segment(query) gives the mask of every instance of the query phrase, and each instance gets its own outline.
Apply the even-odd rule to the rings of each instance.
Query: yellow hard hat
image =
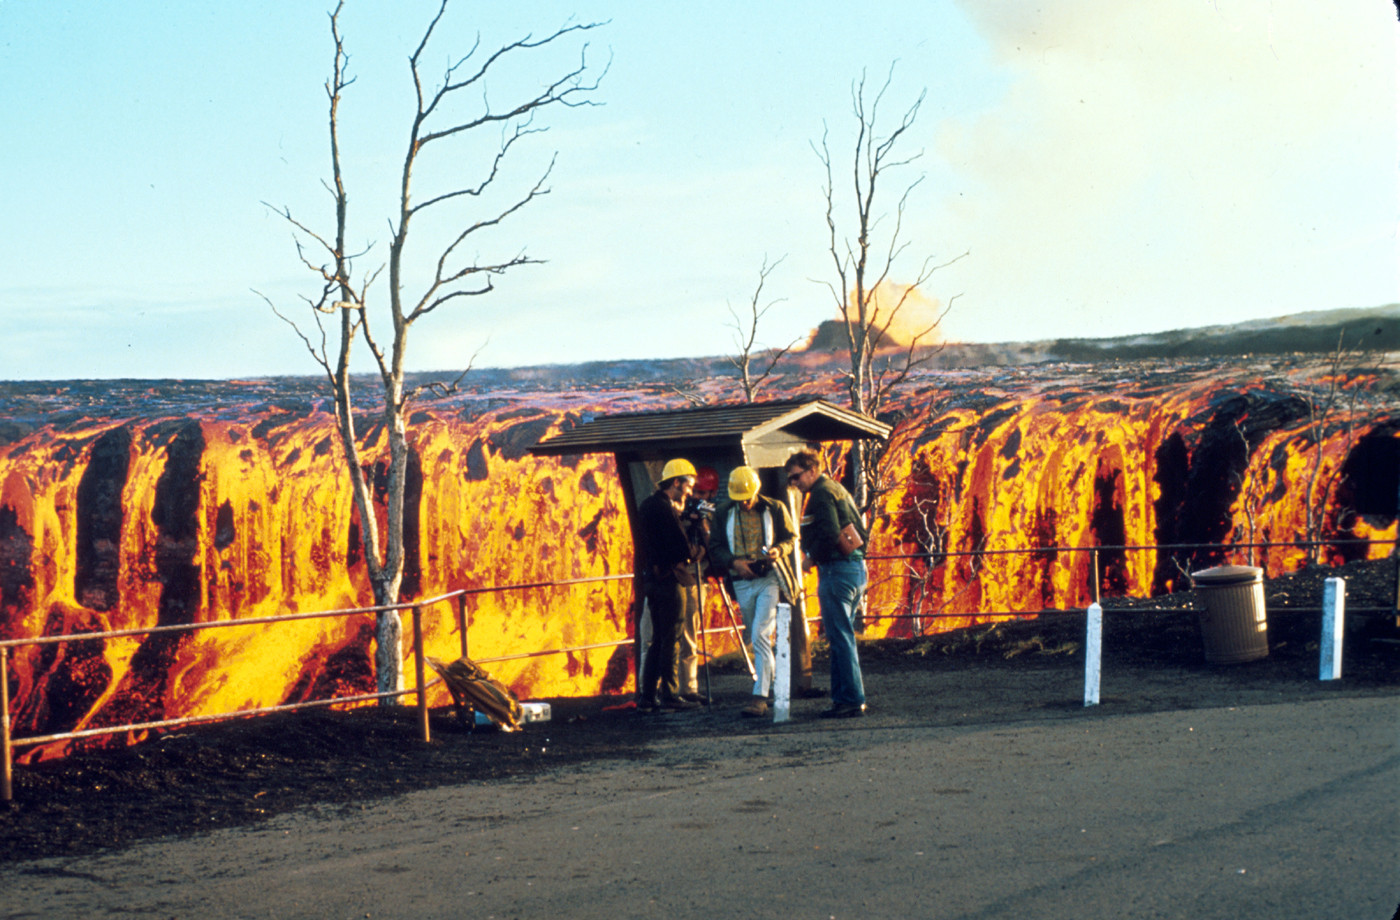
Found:
[[[728,482],[728,495],[732,500],[746,502],[752,499],[760,490],[761,486],[758,473],[752,468],[747,466],[736,467],[731,473]]]
[[[697,475],[696,470],[691,462],[682,458],[671,459],[666,463],[661,473],[660,482],[664,483],[674,478],[682,476],[689,476],[693,477]]]

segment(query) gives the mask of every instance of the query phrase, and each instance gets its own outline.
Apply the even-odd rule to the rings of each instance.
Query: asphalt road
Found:
[[[519,781],[443,788],[347,809],[311,809],[254,827],[151,843],[104,855],[13,864],[0,868],[0,917],[325,918],[940,918],[1177,918],[1390,920],[1400,902],[1400,712],[1395,695],[1306,692],[1297,700],[1241,693],[1240,704],[1130,711],[1130,700],[1086,710],[1072,703],[1074,674],[1013,678],[1003,672],[960,676],[961,702],[1028,697],[1006,680],[1049,681],[1062,702],[1027,710],[953,711],[939,686],[910,685],[898,699],[927,694],[929,706],[878,707],[866,719],[831,722],[812,718],[820,703],[800,702],[794,722],[776,726],[735,720],[733,735],[696,737],[681,730],[690,713],[659,716],[650,758],[633,762],[608,761]],[[530,727],[547,747],[548,726]]]

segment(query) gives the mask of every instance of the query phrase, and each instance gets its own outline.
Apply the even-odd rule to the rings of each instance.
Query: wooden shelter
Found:
[[[864,439],[884,440],[892,430],[891,426],[865,415],[832,404],[824,400],[810,398],[601,416],[538,443],[529,450],[536,455],[553,456],[587,453],[614,453],[630,521],[634,521],[638,502],[654,490],[662,467],[667,460],[681,456],[699,467],[708,466],[716,470],[723,485],[732,469],[745,464],[760,471],[764,493],[787,501],[787,489],[779,471],[791,452],[825,442]]]
[[[799,494],[789,489],[781,471],[786,459],[797,449],[832,441],[885,440],[893,428],[871,417],[832,404],[821,399],[808,398],[601,416],[535,444],[529,452],[544,456],[595,453],[614,453],[634,543],[637,536],[637,509],[640,501],[656,489],[663,464],[672,458],[685,458],[698,467],[712,467],[719,477],[721,497],[731,470],[746,464],[759,471],[764,493],[787,502],[797,522]],[[801,687],[810,683],[810,659],[805,640],[805,610],[796,607],[793,618],[802,620],[801,648],[794,648],[794,667],[800,669],[797,682]]]
[[[779,467],[794,450],[820,442],[887,438],[892,427],[871,417],[816,399],[805,399],[698,407],[689,409],[602,416],[537,444],[529,450],[537,455],[612,452],[621,460],[664,460],[677,456],[722,456],[730,466],[748,465],[758,469]]]

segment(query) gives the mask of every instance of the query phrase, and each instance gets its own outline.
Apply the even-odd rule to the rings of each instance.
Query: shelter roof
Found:
[[[670,452],[693,448],[738,446],[778,435],[809,442],[867,439],[884,440],[893,428],[871,417],[832,404],[821,399],[800,399],[697,407],[688,409],[601,416],[538,443],[529,451],[540,456],[603,452]]]

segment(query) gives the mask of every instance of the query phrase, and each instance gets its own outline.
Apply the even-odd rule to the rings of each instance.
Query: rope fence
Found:
[[[455,616],[462,657],[469,654],[467,598],[475,595],[634,580],[634,573],[467,588],[403,603],[184,624],[174,624],[0,640],[0,802],[13,800],[13,749],[23,747],[123,733],[134,733],[312,708],[366,703],[415,696],[421,740],[431,741],[426,692],[442,680],[426,681],[422,621],[424,609],[455,601]],[[404,611],[411,613],[413,637],[414,686],[408,689],[358,694],[276,705],[16,738],[10,735],[9,651],[15,648],[262,625],[271,625],[322,618],[346,618]],[[1394,540],[1300,541],[1239,544],[1181,544],[962,550],[868,556],[870,562],[969,556],[1092,553],[1094,607],[1100,606],[1098,557],[1102,552],[1202,550],[1222,554],[1255,548],[1338,546],[1349,543],[1365,545],[1395,545]],[[882,614],[874,620],[927,620],[947,618],[1012,618],[1084,612],[1064,609],[915,614]],[[537,650],[478,659],[478,663],[494,663],[632,645],[635,640],[630,638],[561,648]],[[1397,599],[1395,608],[1360,608],[1352,613],[1385,612],[1400,615],[1400,569],[1397,569]],[[737,632],[736,626],[701,629],[707,635]],[[1157,612],[1139,606],[1134,612]]]
[[[1173,559],[1178,552],[1202,552],[1224,558],[1252,550],[1337,548],[1346,547],[1396,546],[1400,539],[1339,539],[1329,540],[1259,541],[1226,544],[1212,543],[1138,544],[1078,546],[1060,545],[1047,547],[934,551],[897,554],[873,554],[866,557],[868,561],[903,561],[926,560],[930,563],[947,558],[1029,555],[1091,554],[1089,583],[1092,604],[1102,603],[1100,555],[1133,552],[1169,553]],[[913,621],[916,625],[925,620],[1011,617],[1082,613],[1083,607],[1065,609],[1048,608],[1037,611],[972,611],[898,614],[894,613],[868,614],[871,621]],[[1400,615],[1400,553],[1392,552],[1396,564],[1395,603],[1391,608],[1352,608],[1350,612],[1362,615]],[[1134,613],[1176,612],[1178,608],[1132,607]],[[909,572],[906,578],[921,583],[928,573]],[[1304,608],[1290,608],[1297,612],[1305,612]],[[1308,608],[1314,613],[1322,608]],[[1106,613],[1115,608],[1105,608]]]
[[[422,621],[423,609],[456,600],[456,625],[463,657],[469,650],[466,597],[485,593],[572,586],[633,579],[631,574],[626,574],[460,589],[434,596],[401,603],[181,624],[172,624],[0,640],[0,802],[13,800],[13,752],[14,748],[109,735],[140,732],[306,709],[382,701],[415,696],[420,736],[424,743],[431,740],[427,704],[427,691],[441,682],[441,678],[426,681]],[[408,610],[412,618],[414,686],[408,689],[355,694],[307,701],[158,720],[131,723],[17,738],[12,735],[8,676],[10,649],[141,636],[187,633],[226,628],[279,624],[316,619],[345,618]],[[496,662],[626,645],[631,639],[558,649],[553,649],[480,659],[484,662]]]

